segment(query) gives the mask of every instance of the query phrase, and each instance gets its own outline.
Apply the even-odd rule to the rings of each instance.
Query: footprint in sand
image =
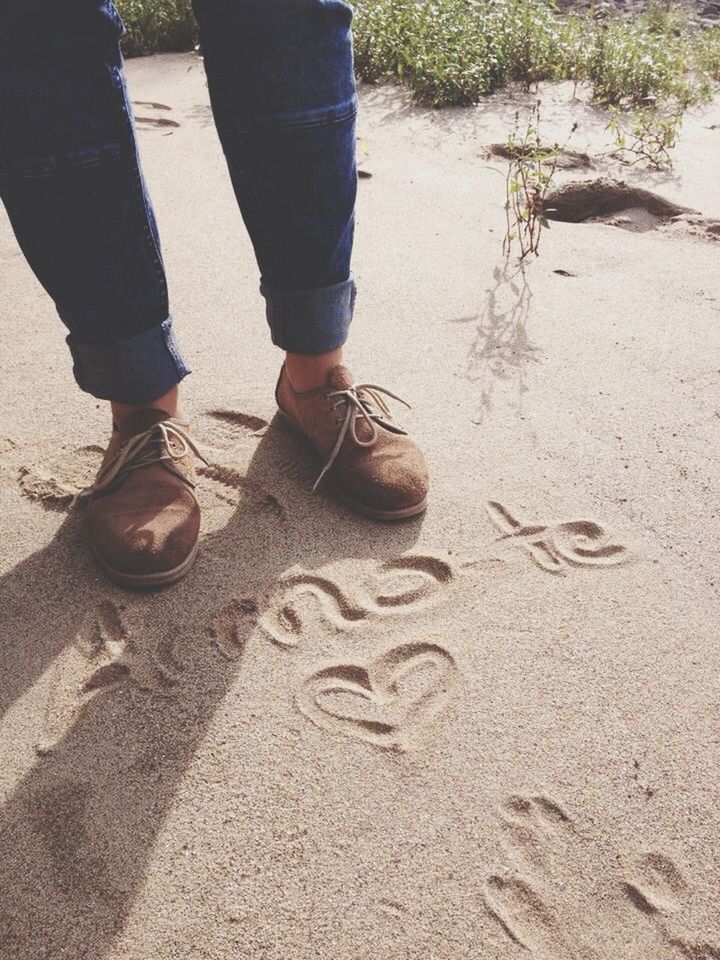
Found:
[[[18,482],[23,495],[47,510],[61,512],[68,510],[79,492],[92,483],[99,468],[104,451],[101,446],[89,445],[77,448],[28,466],[21,466],[18,475]]]
[[[677,865],[668,856],[656,851],[651,851],[644,855],[629,871],[621,888],[629,903],[655,927],[664,941],[677,950],[679,955],[690,960],[720,960],[720,944],[707,941],[701,935],[697,939],[688,935],[686,912],[682,909],[690,891],[689,886]]]
[[[487,910],[511,940],[528,950],[553,960],[571,960],[596,958],[596,954],[585,942],[583,930],[587,916],[581,916],[564,902],[564,896],[554,896],[551,885],[558,882],[569,857],[570,845],[575,841],[576,829],[573,820],[558,802],[542,794],[512,794],[504,800],[498,812],[502,833],[502,843],[513,865],[509,871],[490,874],[485,884],[484,897]]]
[[[575,829],[570,816],[553,799],[540,795],[529,796],[513,795],[506,799],[501,808],[500,819],[506,845],[512,857],[522,864],[527,864],[546,872],[548,868],[548,858],[551,851],[557,852],[559,844],[567,842]]]
[[[47,752],[67,731],[84,705],[94,696],[101,692],[107,692],[129,683],[141,689],[166,696],[173,695],[184,669],[177,659],[172,641],[166,639],[159,641],[150,654],[139,650],[126,629],[122,619],[122,609],[110,601],[104,601],[86,616],[73,642],[60,654],[55,663],[48,697],[43,737],[37,748],[39,753]]]
[[[172,106],[152,101],[134,101],[135,113],[135,123],[139,129],[165,130],[166,134],[173,132],[182,125],[168,115],[172,110]]]
[[[631,879],[624,883],[623,889],[633,905],[642,912],[650,916],[661,913],[670,913],[679,909],[681,899],[687,892],[687,886],[681,873],[669,858],[657,852],[652,852],[645,855],[636,866]]]
[[[198,468],[198,474],[209,482],[203,485],[200,491],[201,497],[209,495],[217,501],[236,507],[245,502],[252,509],[280,520],[286,520],[286,510],[278,497],[260,483],[250,480],[243,474],[231,467],[211,462]]]
[[[579,839],[575,822],[556,800],[541,794],[526,795],[512,794],[502,803],[499,810],[503,845],[512,863],[509,871],[492,873],[485,885],[485,903],[488,911],[509,938],[526,949],[550,960],[602,960],[606,955],[595,938],[598,930],[621,931],[628,920],[618,903],[596,913],[596,900],[590,889],[573,904],[567,900],[568,879],[574,888],[584,881],[572,851]],[[673,915],[680,912],[688,887],[679,869],[667,856],[651,851],[636,863],[620,887],[631,907],[651,921],[644,956],[665,955],[668,944],[689,960],[720,960],[720,951],[706,942],[689,940],[681,928],[682,936],[673,935],[670,925]]]
[[[342,662],[322,668],[303,682],[296,697],[296,705],[300,712],[320,728],[369,743],[377,747],[404,752],[423,747],[429,730],[447,704],[457,680],[457,667],[450,653],[437,644],[417,642],[398,646],[381,655],[368,664]]]
[[[403,555],[382,563],[358,589],[356,596],[345,590],[334,578],[304,572],[283,577],[272,590],[261,623],[268,636],[280,646],[293,647],[318,628],[318,623],[335,630],[346,630],[370,618],[409,614],[426,608],[453,579],[455,571],[447,561],[433,555]]]
[[[218,456],[211,458],[208,464],[198,468],[198,472],[207,482],[201,485],[200,494],[208,495],[214,500],[236,507],[249,500],[254,508],[267,511],[281,519],[285,519],[285,510],[278,498],[261,484],[248,478],[238,470],[221,462],[223,458],[220,452],[238,448],[247,440],[261,436],[268,426],[268,422],[261,417],[234,410],[214,409],[199,416],[194,424],[199,442],[204,449],[211,448],[218,452]],[[212,510],[212,503],[207,504]]]
[[[268,421],[259,416],[238,411],[223,409],[214,409],[206,412],[197,417],[194,423],[199,441],[203,446],[208,446],[220,449],[229,449],[237,447],[249,439],[260,438],[269,426]]]
[[[614,542],[603,528],[593,521],[579,520],[562,523],[553,526],[524,524],[514,517],[506,507],[496,501],[489,501],[486,507],[490,519],[502,534],[498,542],[506,541],[514,544],[525,551],[538,566],[551,573],[566,573],[569,568],[582,566],[603,567],[617,565],[627,560],[627,548]]]
[[[549,947],[554,951],[560,947],[563,957],[565,945],[560,934],[558,919],[549,908],[540,895],[523,879],[517,876],[506,877],[498,875],[491,875],[485,885],[485,898],[487,909],[512,941],[531,951]]]

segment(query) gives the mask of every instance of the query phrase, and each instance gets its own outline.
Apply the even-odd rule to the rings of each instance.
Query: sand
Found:
[[[0,699],[0,957],[4,960],[230,960],[513,960],[655,960],[720,958],[718,787],[720,323],[717,240],[636,212],[603,222],[553,223],[524,278],[502,275],[504,160],[485,157],[484,146],[504,139],[524,98],[501,93],[474,110],[418,110],[397,88],[362,88],[359,132],[369,148],[359,197],[355,270],[360,291],[349,358],[358,375],[392,388],[414,405],[403,419],[426,448],[434,483],[426,517],[390,528],[353,516],[311,486],[317,468],[303,446],[275,423],[272,393],[279,357],[267,337],[255,266],[212,128],[201,64],[191,56],[173,55],[129,63],[132,95],[173,108],[137,107],[141,117],[173,119],[178,127],[141,122],[141,148],[162,231],[178,332],[195,372],[187,382],[187,407],[211,465],[204,475],[202,556],[186,581],[160,593],[136,596],[106,584],[89,557],[71,497],[91,477],[107,432],[107,411],[74,388],[60,322],[21,257],[4,218],[0,223],[2,358],[0,452]],[[720,101],[689,114],[672,174],[649,174],[604,160],[561,177],[623,177],[709,219],[720,217],[720,190],[713,166],[720,142]],[[579,120],[572,147],[596,157],[601,151],[603,115],[560,86],[543,91],[548,137],[562,137]],[[39,381],[53,400],[48,408],[37,399]]]

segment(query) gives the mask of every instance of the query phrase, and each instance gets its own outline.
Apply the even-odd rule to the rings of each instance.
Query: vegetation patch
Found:
[[[643,12],[623,16],[607,4],[593,4],[589,12],[561,12],[551,0],[355,0],[353,26],[357,77],[367,82],[394,80],[409,86],[418,102],[437,106],[471,104],[504,85],[515,81],[528,89],[543,80],[570,80],[589,84],[595,100],[610,105],[647,107],[669,99],[684,107],[709,95],[720,78],[720,26],[703,30],[685,6],[666,0],[651,0]],[[198,41],[190,0],[116,0],[128,30],[123,45],[126,56],[192,49]]]
[[[644,12],[625,16],[600,3],[585,13],[562,12],[549,0],[356,0],[354,25],[356,66],[359,77],[367,81],[395,79],[407,84],[419,102],[436,105],[474,103],[504,84],[515,81],[529,88],[541,80],[569,80],[589,83],[595,101],[617,105],[647,105],[661,99],[675,99],[684,106],[708,96],[720,74],[720,28],[702,29],[684,6],[662,0],[649,3]]]
[[[683,110],[681,105],[675,104],[668,111],[661,108],[642,108],[628,115],[622,115],[615,106],[610,108],[610,120],[608,126],[615,140],[616,148],[612,155],[628,164],[633,165],[641,162],[655,170],[672,170],[673,162],[670,152],[677,143],[683,118]]]
[[[197,28],[192,12],[190,0],[117,0],[118,9],[124,21],[127,32],[123,40],[123,53],[128,57],[144,55],[159,52],[178,52],[192,50],[197,42]]]

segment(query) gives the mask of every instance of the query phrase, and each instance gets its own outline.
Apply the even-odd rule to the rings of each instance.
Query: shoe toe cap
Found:
[[[188,503],[184,500],[167,506],[153,516],[148,516],[147,511],[134,515],[130,511],[119,514],[100,513],[91,520],[91,538],[95,552],[106,567],[126,577],[149,577],[169,572],[181,566],[192,555],[198,539],[200,519],[199,507],[193,497],[188,497]]]
[[[384,451],[378,451],[355,465],[347,464],[334,478],[336,490],[349,501],[374,511],[385,513],[402,513],[424,504],[428,493],[428,473],[424,458],[415,444],[408,444],[404,449],[390,448]]]

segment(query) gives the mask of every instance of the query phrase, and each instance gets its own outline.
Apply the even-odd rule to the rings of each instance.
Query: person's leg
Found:
[[[76,379],[82,390],[111,403],[115,428],[97,481],[83,499],[92,548],[104,569],[120,583],[145,586],[173,581],[189,569],[197,548],[199,516],[191,459],[194,446],[176,415],[178,382],[188,373],[172,334],[167,289],[156,226],[140,168],[118,42],[123,26],[110,0],[12,0],[0,9],[0,195],[25,256],[67,326]],[[38,405],[54,401],[43,397],[42,373],[38,372]]]
[[[355,300],[355,284],[350,270],[357,185],[355,127],[357,105],[351,32],[352,8],[341,0],[192,0],[200,28],[213,111],[238,201],[256,251],[273,342],[287,352],[276,394],[281,412],[313,445],[326,464],[320,477],[327,477],[337,495],[359,511],[382,520],[413,516],[425,509],[427,480],[424,458],[414,443],[392,420],[379,390],[355,385],[351,374],[342,364],[342,348],[347,338]]]
[[[327,371],[339,362],[352,315],[356,287],[350,271],[357,181],[355,158],[355,120],[357,104],[350,28],[352,9],[340,0],[194,0],[215,120],[238,201],[256,252],[273,342],[286,351],[288,369],[298,390],[324,383]]]
[[[118,405],[118,414],[130,407],[151,405],[163,396],[171,406],[178,383],[188,372],[174,339],[169,316],[167,288],[155,220],[141,174],[118,42],[123,27],[113,5],[103,0],[70,0],[63,4],[45,1],[25,11],[19,3],[0,13],[0,194],[21,247],[34,272],[56,304],[59,315],[68,328],[75,375],[81,389]]]

